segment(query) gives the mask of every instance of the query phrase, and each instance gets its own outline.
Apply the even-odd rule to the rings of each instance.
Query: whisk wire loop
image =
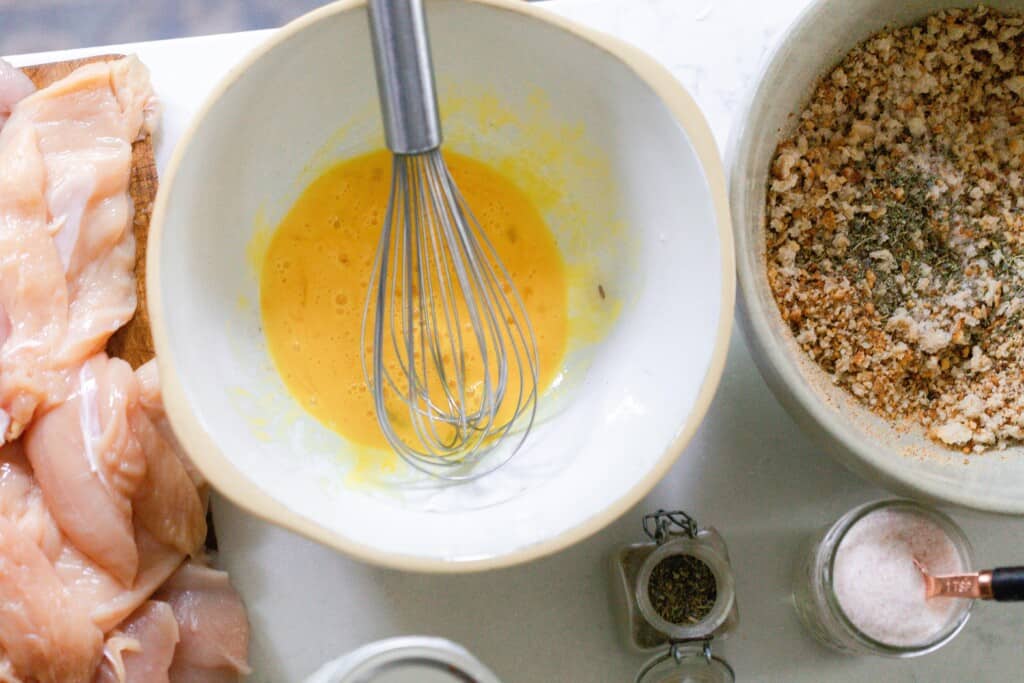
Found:
[[[460,481],[474,479],[503,465],[521,446],[535,419],[538,388],[538,356],[534,334],[522,299],[500,257],[454,183],[439,149],[420,154],[395,154],[389,200],[363,316],[363,368],[383,433],[394,450],[413,467],[441,478]],[[520,438],[509,444],[502,440],[515,431]],[[486,465],[477,465],[493,452]]]

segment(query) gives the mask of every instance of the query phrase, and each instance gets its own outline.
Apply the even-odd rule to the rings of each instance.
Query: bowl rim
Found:
[[[365,6],[365,0],[339,0],[302,16],[278,30],[231,69],[211,91],[192,118],[175,147],[160,186],[152,214],[146,265],[148,306],[165,407],[171,425],[186,452],[216,492],[250,514],[363,561],[388,568],[433,573],[457,573],[490,570],[529,562],[555,553],[594,535],[638,503],[667,473],[692,438],[708,410],[723,373],[732,329],[735,299],[735,255],[724,168],[711,129],[696,102],[668,70],[638,48],[526,2],[514,0],[471,0],[501,11],[516,13],[553,26],[594,45],[627,67],[656,93],[689,140],[704,174],[710,192],[719,241],[721,280],[719,317],[712,354],[694,404],[675,437],[653,467],[633,487],[582,522],[553,537],[500,554],[464,559],[435,558],[384,551],[352,540],[292,510],[238,471],[209,435],[189,403],[172,358],[160,280],[163,236],[170,192],[187,149],[209,110],[256,61],[280,44],[321,20]]]
[[[767,76],[778,69],[787,49],[793,44],[796,36],[810,29],[841,0],[813,0],[779,36],[763,58],[760,66],[737,111],[738,115],[730,132],[725,158],[728,175],[730,206],[734,213],[737,276],[740,295],[738,307],[745,337],[751,347],[754,360],[762,376],[773,392],[808,435],[825,444],[830,455],[853,472],[890,490],[935,502],[948,503],[981,511],[1024,516],[1024,497],[1012,500],[1004,496],[996,501],[970,492],[966,487],[948,487],[936,482],[915,480],[913,468],[899,467],[906,455],[876,445],[874,440],[856,430],[832,410],[805,382],[799,368],[781,344],[777,344],[768,316],[778,315],[777,306],[759,306],[760,272],[751,263],[757,259],[757,245],[752,241],[755,231],[764,227],[746,226],[744,208],[751,198],[744,187],[754,141],[758,133],[752,119],[756,104],[769,95]],[[828,65],[823,65],[819,78],[825,74]]]

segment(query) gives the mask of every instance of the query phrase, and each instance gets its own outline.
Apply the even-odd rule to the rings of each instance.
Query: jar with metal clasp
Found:
[[[726,544],[720,533],[712,527],[702,528],[685,511],[660,511],[644,516],[643,528],[648,541],[619,548],[611,555],[615,602],[627,644],[632,651],[655,654],[638,672],[635,683],[730,682],[736,680],[733,671],[726,661],[712,653],[713,642],[724,638],[739,625],[733,577]]]
[[[667,652],[656,656],[647,662],[638,673],[634,683],[731,683],[735,681],[734,672],[726,661],[712,654],[710,640],[699,642],[673,643]]]

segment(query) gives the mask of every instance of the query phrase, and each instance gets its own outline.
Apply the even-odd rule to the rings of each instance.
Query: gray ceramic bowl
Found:
[[[771,53],[733,132],[727,161],[730,169],[730,199],[734,223],[742,317],[754,358],[769,385],[799,424],[850,469],[884,486],[913,496],[997,512],[1024,514],[1024,447],[966,457],[931,443],[920,428],[895,428],[866,410],[848,394],[832,385],[830,378],[801,351],[779,313],[767,282],[763,217],[769,168],[777,143],[792,125],[790,115],[801,111],[817,83],[851,48],[886,26],[911,24],[940,9],[972,4],[961,0],[817,0],[795,21]],[[1005,11],[1024,11],[1024,0],[992,0],[986,4]]]

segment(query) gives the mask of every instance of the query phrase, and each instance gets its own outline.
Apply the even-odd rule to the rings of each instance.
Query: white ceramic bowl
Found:
[[[730,200],[735,226],[738,277],[740,286],[742,319],[756,361],[767,382],[797,421],[832,454],[857,473],[888,487],[910,495],[991,511],[1024,514],[1024,449],[1018,448],[968,458],[931,443],[920,429],[896,429],[869,412],[842,390],[834,387],[824,372],[804,355],[781,317],[767,282],[764,219],[768,171],[778,140],[790,130],[792,115],[802,110],[818,81],[855,45],[888,25],[907,25],[941,9],[966,5],[957,0],[817,0],[797,20],[776,45],[733,131],[727,158],[730,175]],[[997,9],[1023,11],[1024,1],[994,0],[984,3]]]
[[[677,458],[706,411],[723,369],[734,301],[733,258],[724,176],[709,129],[692,100],[668,72],[634,49],[587,31],[525,2],[440,0],[427,3],[447,146],[499,164],[523,178],[559,240],[570,266],[594,271],[586,289],[592,301],[601,281],[618,314],[603,320],[599,335],[572,351],[565,385],[541,402],[545,418],[511,464],[471,485],[448,487],[421,480],[384,488],[359,482],[348,445],[301,410],[286,392],[267,354],[257,309],[258,289],[251,253],[311,178],[333,161],[383,145],[365,8],[348,0],[319,9],[278,32],[220,84],[177,147],[155,205],[148,260],[149,303],[169,418],[195,463],[223,495],[253,513],[368,561],[406,569],[458,572],[509,565],[552,553],[602,528],[641,499]],[[570,322],[583,312],[574,309],[584,295],[570,292]]]

